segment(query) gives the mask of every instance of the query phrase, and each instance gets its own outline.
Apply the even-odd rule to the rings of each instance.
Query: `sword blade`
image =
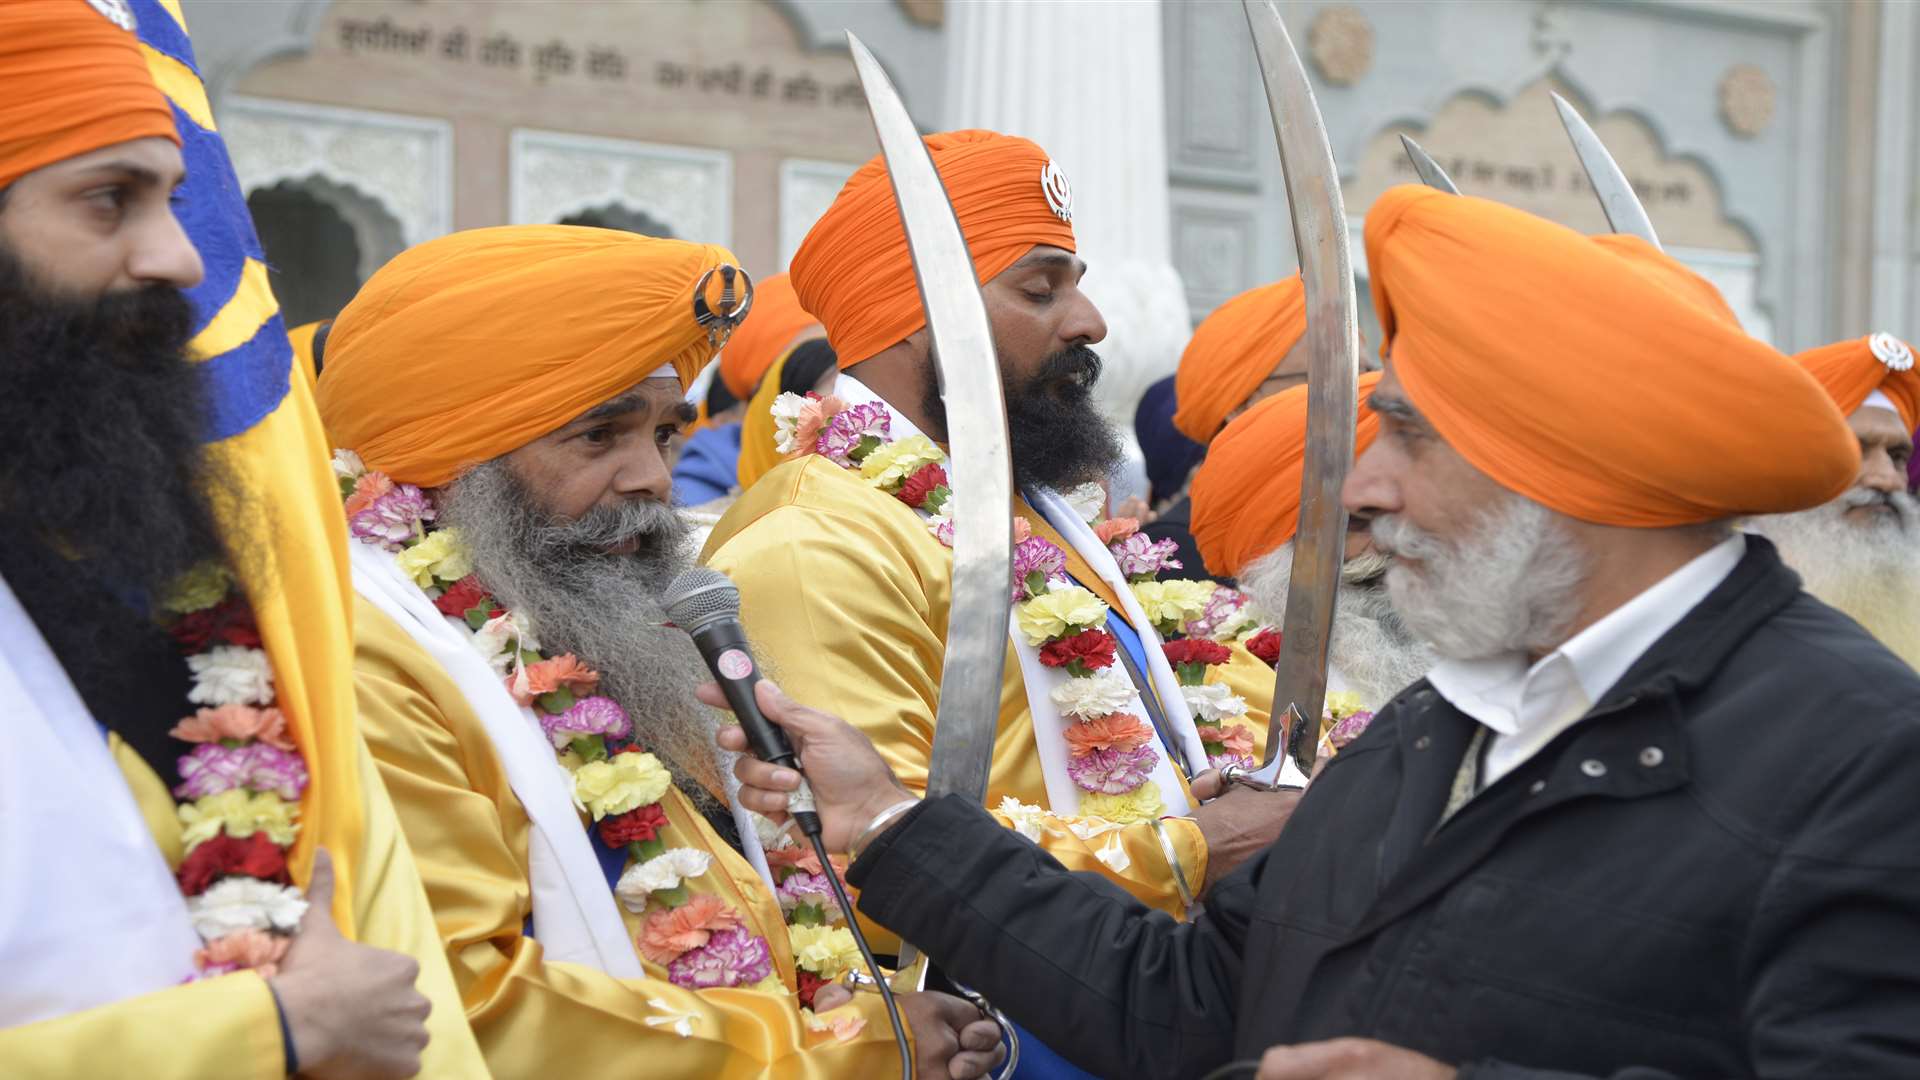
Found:
[[[877,59],[851,31],[848,40],[895,194],[929,327],[937,373],[947,414],[949,463],[955,502],[951,602],[939,702],[927,784],[928,798],[955,792],[976,803],[984,803],[997,726],[1009,629],[1013,490],[1002,384],[988,317],[968,248],[941,179],[907,109]],[[911,964],[912,947],[903,945],[900,968]]]
[[[1414,140],[1405,134],[1401,134],[1400,139],[1407,154],[1414,166],[1417,175],[1426,186],[1457,195],[1461,192],[1440,164],[1434,159]]]
[[[1276,681],[1263,775],[1287,742],[1286,753],[1305,774],[1311,776],[1325,700],[1328,650],[1348,519],[1339,495],[1354,455],[1358,360],[1357,309],[1346,215],[1330,144],[1305,70],[1283,24],[1276,0],[1242,0],[1257,52],[1280,154],[1305,292],[1310,357],[1307,432],[1300,515]],[[1282,730],[1289,715],[1298,717],[1289,731]]]
[[[1613,232],[1640,237],[1658,249],[1662,248],[1650,218],[1628,179],[1587,121],[1560,94],[1554,93],[1552,97],[1560,118]]]

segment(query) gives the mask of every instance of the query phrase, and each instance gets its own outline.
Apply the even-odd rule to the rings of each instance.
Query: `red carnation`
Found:
[[[666,816],[657,802],[625,813],[608,817],[600,822],[599,829],[602,840],[611,848],[621,848],[633,843],[652,841],[668,823]]]
[[[261,647],[261,640],[249,606],[242,597],[234,594],[211,607],[186,614],[173,623],[169,631],[184,653],[193,654],[205,651],[212,645],[226,644],[254,648]]]
[[[1208,665],[1224,664],[1231,660],[1231,652],[1226,646],[1208,639],[1200,638],[1188,638],[1164,643],[1163,648],[1169,664],[1176,666],[1193,664]]]
[[[1089,629],[1067,638],[1046,644],[1038,654],[1042,664],[1049,667],[1064,667],[1077,661],[1083,667],[1089,670],[1104,669],[1115,661],[1115,641],[1107,632],[1097,629]]]
[[[914,509],[919,509],[935,489],[948,484],[948,478],[942,466],[937,463],[930,463],[923,466],[910,476],[895,494],[898,499]]]
[[[448,588],[434,603],[440,613],[462,619],[468,611],[484,604],[489,605],[489,618],[499,615],[504,611],[493,603],[490,592],[480,584],[476,576],[470,574]]]
[[[803,969],[798,969],[796,973],[798,986],[797,997],[804,1008],[812,1008],[816,993],[831,981]]]
[[[1268,627],[1261,630],[1247,642],[1247,648],[1251,653],[1271,666],[1276,665],[1281,650],[1282,634],[1278,630]]]
[[[195,897],[224,877],[235,875],[248,876],[285,885],[291,884],[284,851],[270,840],[263,830],[243,839],[237,839],[223,832],[200,844],[184,860],[177,873],[183,893]]]

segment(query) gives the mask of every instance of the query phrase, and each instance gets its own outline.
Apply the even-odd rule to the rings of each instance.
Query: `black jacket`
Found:
[[[1318,777],[1276,845],[1217,885],[1202,916],[1187,926],[1148,910],[1094,875],[1066,873],[1044,853],[955,797],[924,804],[876,841],[851,870],[865,912],[923,948],[958,980],[978,988],[1054,1049],[1106,1077],[1191,1077],[1273,1045],[1355,1034],[1415,1049],[1481,1078],[1530,1075],[1920,1077],[1920,678],[1849,620],[1806,595],[1766,542],[1755,540],[1733,574],[1633,666],[1581,723],[1480,794],[1443,827],[1435,827],[1475,723],[1422,682],[1408,688]]]

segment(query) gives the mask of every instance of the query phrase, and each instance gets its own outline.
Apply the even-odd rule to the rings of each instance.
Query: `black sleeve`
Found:
[[[1230,1059],[1242,950],[1260,856],[1216,886],[1203,916],[1188,925],[1147,907],[1097,875],[1069,872],[1040,849],[957,795],[918,806],[875,841],[850,869],[849,881],[861,890],[859,907],[866,915],[919,946],[954,979],[976,989],[1060,1055],[1098,1075],[1145,1078],[1199,1075]]]

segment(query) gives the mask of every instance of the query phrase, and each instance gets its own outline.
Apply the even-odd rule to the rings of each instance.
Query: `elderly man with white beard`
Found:
[[[446,953],[488,1066],[496,1077],[635,1075],[701,1077],[881,1075],[896,1065],[894,1034],[879,998],[839,986],[859,957],[816,858],[735,824],[711,741],[716,718],[692,697],[705,669],[686,634],[666,624],[659,596],[692,559],[687,528],[670,505],[672,440],[692,417],[683,388],[750,308],[750,286],[725,249],[598,229],[529,225],[458,232],[407,251],[376,273],[334,322],[318,390],[353,537],[357,686],[364,732],[416,853]],[[998,1056],[998,1028],[971,1005],[941,994],[901,995],[921,1076],[978,1077]]]
[[[1229,423],[1213,442],[1191,485],[1193,535],[1210,573],[1230,577],[1264,617],[1277,618],[1284,612],[1290,587],[1306,434],[1307,388],[1301,384],[1263,400]],[[1433,652],[1409,632],[1386,595],[1385,576],[1391,562],[1372,540],[1365,516],[1353,516],[1350,523],[1329,654],[1329,715],[1322,723],[1329,734],[1337,730],[1336,748],[1355,737],[1365,721],[1337,724],[1357,712],[1372,713],[1433,666]],[[1379,433],[1380,421],[1366,406],[1382,375],[1376,371],[1360,378],[1355,453],[1364,453]],[[1268,627],[1246,640],[1251,652],[1272,664],[1277,655],[1280,634]]]
[[[1908,466],[1913,454],[1912,432],[1920,421],[1920,377],[1910,345],[1889,334],[1878,333],[1821,347],[1796,355],[1795,360],[1819,381],[1847,417],[1861,448],[1862,463],[1853,487],[1832,502],[1807,512],[1754,519],[1746,527],[1771,539],[1811,593],[1855,619],[1908,664],[1920,667],[1920,504],[1908,490]]]
[[[1374,300],[1391,351],[1371,401],[1382,431],[1349,475],[1343,497],[1394,561],[1386,582],[1397,611],[1440,658],[1429,676],[1396,696],[1310,786],[1277,842],[1217,884],[1200,919],[1180,926],[1088,875],[1069,873],[959,797],[914,801],[851,727],[765,688],[760,703],[796,740],[830,844],[852,850],[861,906],[1078,1065],[1105,1076],[1303,1078],[1901,1076],[1920,1074],[1920,823],[1909,792],[1920,758],[1920,677],[1844,616],[1805,593],[1766,540],[1733,532],[1734,519],[1817,507],[1846,489],[1859,466],[1855,437],[1813,379],[1674,283],[1705,284],[1647,243],[1628,237],[1589,238],[1497,203],[1399,186],[1377,199],[1364,226]],[[779,813],[798,775],[743,756],[741,802]]]

